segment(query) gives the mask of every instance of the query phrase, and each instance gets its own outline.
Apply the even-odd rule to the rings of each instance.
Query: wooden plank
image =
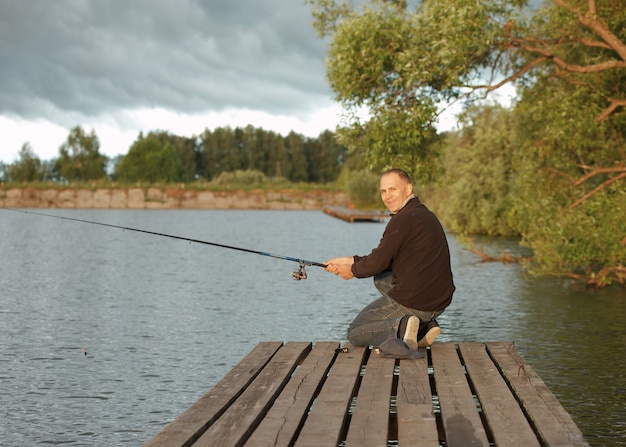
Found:
[[[428,371],[428,361],[425,357],[421,359],[400,361],[400,372],[398,382],[397,396],[398,442],[400,446],[429,447],[439,447],[440,445],[435,414],[433,410],[432,395]]]
[[[238,446],[261,447],[278,446],[353,447],[384,446],[395,437],[396,419],[398,445],[416,447],[437,447],[442,443],[449,447],[482,446],[558,446],[589,446],[572,419],[538,375],[515,351],[511,343],[500,342],[494,343],[460,342],[458,350],[453,343],[437,343],[431,347],[427,358],[412,360],[384,359],[368,349],[347,345],[348,353],[336,353],[339,342],[300,343],[261,342],[216,385],[144,446]],[[399,364],[396,399],[397,418],[392,419],[389,410],[394,389],[394,364]],[[436,415],[433,410],[433,392],[437,395],[441,413]]]
[[[527,447],[540,446],[539,440],[533,431],[517,401],[495,365],[487,353],[483,343],[458,343],[466,369],[480,402],[484,414],[496,445],[511,447]]]
[[[241,445],[258,424],[268,408],[273,402],[280,391],[285,385],[296,367],[305,354],[311,349],[311,342],[295,342],[286,344],[274,355],[270,361],[243,393],[195,443],[193,447],[232,446]]]
[[[320,388],[336,355],[335,351],[339,346],[339,342],[318,342],[300,365],[271,408],[259,426],[247,441],[245,445],[251,447],[278,447],[291,445],[302,425],[314,397]]]
[[[572,419],[543,381],[530,366],[517,354],[512,343],[496,342],[486,344],[489,352],[521,404],[543,443],[552,447],[558,446],[567,447],[589,446],[583,437],[581,432]]]
[[[390,400],[395,368],[395,359],[383,358],[371,351],[358,392],[345,444],[346,447],[370,447],[387,446],[390,412]]]
[[[437,393],[441,409],[441,414],[445,430],[446,442],[447,447],[489,446],[489,442],[477,409],[463,369],[455,347],[452,343],[435,343],[431,348],[433,367]]]
[[[169,446],[189,446],[200,436],[247,387],[282,345],[282,342],[261,342],[256,345],[231,371],[210,390],[153,438],[144,444],[144,447]]]
[[[357,347],[347,344],[349,352],[338,355],[320,392],[312,407],[298,438],[295,443],[295,447],[314,447],[337,446],[344,431],[344,425],[356,384],[359,378],[361,366],[366,349],[362,347]]]

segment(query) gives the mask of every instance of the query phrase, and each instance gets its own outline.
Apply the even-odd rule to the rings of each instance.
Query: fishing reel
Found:
[[[298,270],[294,271],[292,275],[293,279],[297,281],[303,280],[307,278],[307,275],[305,269],[306,264],[302,262],[300,262]]]

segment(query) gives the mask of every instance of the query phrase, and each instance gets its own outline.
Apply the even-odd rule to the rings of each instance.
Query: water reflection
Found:
[[[543,378],[546,383],[569,411],[592,445],[605,446],[626,445],[626,373],[626,331],[623,324],[626,319],[626,302],[623,289],[590,290],[570,281],[543,279],[525,285],[522,289],[522,298],[532,317],[524,326],[527,332],[525,345],[519,350]]]

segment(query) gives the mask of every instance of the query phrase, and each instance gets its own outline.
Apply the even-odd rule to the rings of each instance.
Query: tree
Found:
[[[216,152],[212,140],[212,133],[209,129],[205,129],[199,137],[199,144],[200,148],[199,150],[201,161],[198,168],[199,176],[209,180],[213,179],[217,174],[217,165],[219,156]]]
[[[244,166],[246,170],[261,170],[257,164],[255,151],[257,144],[257,140],[262,132],[258,132],[252,125],[248,125],[241,130],[240,140],[241,142],[241,155],[243,159],[242,165]]]
[[[305,151],[310,171],[309,178],[311,182],[322,183],[330,182],[337,179],[341,171],[345,158],[347,149],[336,141],[334,134],[330,131],[326,130],[321,133],[317,139],[311,139],[305,142]]]
[[[271,178],[290,178],[292,167],[288,152],[285,146],[284,139],[281,135],[270,131],[268,134],[268,170],[265,174]]]
[[[166,132],[161,133],[161,137],[170,142],[174,148],[181,165],[181,174],[180,179],[184,182],[190,182],[196,179],[197,173],[197,162],[198,156],[196,146],[196,139],[193,137],[190,138],[171,134]]]
[[[585,280],[591,285],[601,286],[616,282],[624,284],[626,277],[626,191],[624,185],[624,132],[626,128],[625,117],[614,116],[591,125],[602,110],[605,104],[600,85],[578,84],[554,81],[542,77],[532,87],[523,91],[523,98],[515,109],[518,125],[515,139],[519,147],[514,153],[515,177],[512,186],[514,205],[509,221],[522,235],[522,243],[532,248],[535,255],[527,267],[530,271],[540,274],[566,275]],[[605,83],[625,85],[626,79],[616,71]]]
[[[163,182],[167,183],[174,182],[182,182],[184,177],[183,167],[181,163],[175,148],[169,140],[164,138],[158,133],[150,132],[145,138],[141,133],[136,141],[132,145],[127,155],[123,157],[117,166],[116,176],[120,181],[133,182],[145,182],[152,183]]]
[[[519,236],[517,226],[512,227],[507,218],[511,207],[511,191],[515,145],[514,136],[516,123],[513,111],[497,104],[470,107],[460,117],[461,129],[446,136],[444,163],[445,174],[441,180],[441,185],[437,193],[439,200],[433,200],[433,208],[451,231],[460,234],[484,234],[494,236]]]
[[[23,144],[19,154],[19,159],[13,163],[5,167],[5,180],[8,182],[31,182],[44,180],[45,176],[45,168],[41,161],[34,153],[29,143],[27,142]]]
[[[241,169],[245,164],[240,132],[228,127],[219,127],[211,131],[206,129],[200,137],[200,152],[202,156],[203,164],[202,176],[210,180],[216,177],[223,172],[229,172]]]
[[[237,146],[233,129],[229,127],[220,128],[215,129],[212,134],[213,144],[213,149],[216,155],[217,167],[217,173],[234,171],[241,168],[241,159],[238,153],[239,149]]]
[[[66,141],[59,147],[59,158],[55,161],[54,171],[57,176],[67,181],[84,181],[97,180],[106,178],[106,168],[109,158],[99,152],[100,142],[93,129],[88,135],[81,127],[77,126],[71,130]]]
[[[526,267],[533,273],[565,275],[585,280],[589,285],[602,286],[615,282],[626,284],[626,175],[624,139],[626,128],[626,115],[623,108],[626,91],[626,11],[616,2],[572,2],[555,0],[553,7],[544,9],[531,28],[551,44],[543,46],[529,40],[518,42],[527,52],[522,63],[526,66],[542,60],[543,69],[533,68],[532,76],[520,84],[521,98],[515,110],[518,122],[516,140],[520,146],[515,154],[516,178],[513,185],[515,202],[510,219],[522,235],[522,244],[532,247],[534,255]]]
[[[389,2],[377,0],[366,2],[360,12],[344,2],[339,3],[331,0],[309,0],[314,6],[315,25],[320,36],[332,36],[327,65],[329,81],[337,99],[346,109],[346,119],[338,131],[338,140],[353,150],[364,151],[368,162],[375,168],[382,169],[396,165],[406,166],[417,178],[430,178],[436,171],[430,162],[438,155],[431,152],[436,146],[435,124],[440,103],[459,97],[474,71],[483,70],[488,52],[484,44],[493,40],[493,33],[485,22],[498,11],[497,5],[489,6],[482,2],[463,2],[455,1],[426,2],[414,13],[408,13],[405,2]]]
[[[425,0],[411,12],[404,1],[367,0],[359,11],[349,3],[330,0],[310,0],[319,35],[332,37],[328,60],[328,76],[335,95],[347,110],[347,120],[337,134],[354,150],[364,151],[375,165],[382,166],[389,161],[404,160],[412,170],[423,170],[410,163],[431,159],[436,152],[428,136],[435,118],[450,101],[461,100],[468,105],[511,81],[522,93],[516,109],[516,142],[512,147],[515,171],[511,174],[509,223],[522,234],[523,242],[535,250],[535,272],[576,275],[599,286],[613,281],[626,282],[626,229],[623,216],[626,172],[623,140],[626,127],[626,82],[626,9],[621,1],[601,0],[553,0],[529,14],[524,0]],[[423,165],[437,168],[437,162]]]
[[[151,133],[158,138],[162,146],[169,144],[174,148],[181,165],[180,181],[186,182],[193,181],[196,176],[197,167],[196,140],[194,136],[190,138],[176,135],[165,131],[156,131]]]
[[[550,71],[556,79],[587,75],[590,84],[599,73],[626,68],[626,46],[623,41],[626,10],[621,2],[603,1],[600,8],[595,0],[556,0],[535,14],[532,21],[525,19],[524,0],[433,0],[421,2],[411,13],[405,1],[369,0],[358,10],[349,2],[330,0],[307,0],[313,7],[314,25],[320,36],[332,37],[327,64],[329,81],[337,99],[346,109],[346,120],[338,132],[338,138],[351,149],[365,151],[370,162],[377,167],[399,162],[408,165],[427,159],[431,148],[433,122],[451,100],[475,100],[509,82],[532,83],[538,71]],[[596,119],[601,120],[613,114],[626,103],[624,91],[605,95],[606,106]],[[575,56],[582,52],[593,52],[593,57],[581,65]]]
[[[290,159],[292,167],[290,178],[291,181],[296,182],[304,182],[308,181],[308,165],[304,149],[303,137],[292,130],[287,136],[286,141],[286,146]]]
[[[252,130],[252,134],[247,140],[249,145],[246,150],[250,157],[249,160],[249,169],[263,172],[266,176],[269,171],[268,163],[269,145],[269,134],[261,128],[257,128]]]
[[[213,132],[206,129],[199,138],[199,175],[209,180],[214,179],[224,172],[247,171],[261,172],[268,178],[282,177],[295,182],[305,181],[324,182],[336,179],[345,158],[346,148],[336,143],[333,132],[323,132],[317,140],[309,140],[294,132],[290,132],[286,138],[277,133],[248,125],[244,128],[216,128]]]

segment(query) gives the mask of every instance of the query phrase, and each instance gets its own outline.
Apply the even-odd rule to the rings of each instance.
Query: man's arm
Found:
[[[325,270],[334,274],[342,277],[343,279],[348,280],[354,277],[351,269],[354,262],[354,257],[337,257],[339,258],[334,258],[327,261],[323,264],[326,264]]]

